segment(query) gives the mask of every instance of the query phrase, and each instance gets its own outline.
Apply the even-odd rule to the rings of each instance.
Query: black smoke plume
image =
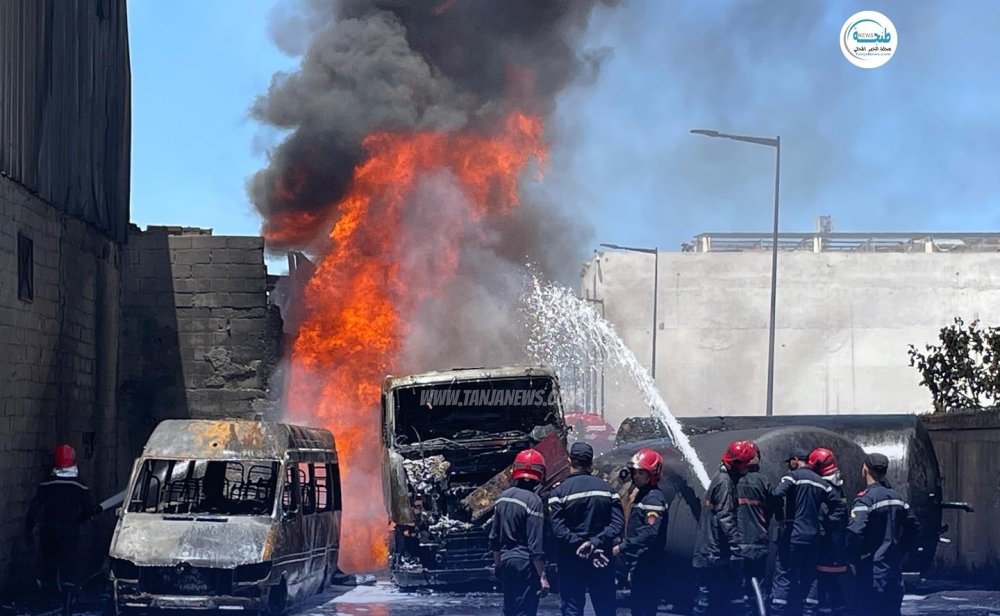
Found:
[[[589,52],[579,50],[579,41],[596,6],[615,6],[620,0],[449,0],[427,1],[393,0],[304,0],[279,6],[270,30],[275,43],[286,53],[303,56],[298,72],[275,75],[268,92],[252,106],[255,119],[291,133],[270,155],[269,166],[256,174],[249,184],[251,199],[268,227],[291,216],[297,221],[295,234],[270,240],[270,249],[307,248],[313,239],[327,230],[336,213],[328,210],[343,195],[362,154],[361,139],[376,131],[436,130],[460,129],[490,120],[513,106],[547,118],[555,109],[557,95],[570,83],[592,77],[605,54],[600,50]],[[538,223],[522,213],[526,234],[515,228],[506,230],[524,252],[516,257],[553,261],[552,256],[532,255],[536,248],[548,252],[547,242],[525,246],[525,237],[537,236]]]

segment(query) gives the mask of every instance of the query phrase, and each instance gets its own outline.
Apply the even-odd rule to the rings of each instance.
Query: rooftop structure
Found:
[[[946,232],[894,232],[872,233],[816,232],[812,233],[779,233],[777,243],[780,251],[811,252],[943,253],[1000,252],[1000,233]],[[696,236],[693,241],[682,245],[682,252],[771,252],[773,239],[770,233],[731,233],[703,233]]]

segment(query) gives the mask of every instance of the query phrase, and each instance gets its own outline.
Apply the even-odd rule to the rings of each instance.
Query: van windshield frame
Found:
[[[144,458],[141,462],[138,474],[127,505],[127,512],[175,515],[274,516],[281,465],[280,460],[233,459],[229,460]]]

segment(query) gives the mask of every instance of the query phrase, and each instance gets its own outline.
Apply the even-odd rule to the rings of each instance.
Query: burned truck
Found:
[[[395,583],[402,588],[467,586],[491,583],[493,577],[488,538],[493,503],[501,491],[510,485],[510,468],[517,453],[532,446],[542,452],[548,463],[547,485],[551,485],[567,474],[566,429],[559,393],[558,379],[554,371],[543,367],[469,368],[384,379],[382,391],[383,482],[386,505],[392,525],[390,569]]]

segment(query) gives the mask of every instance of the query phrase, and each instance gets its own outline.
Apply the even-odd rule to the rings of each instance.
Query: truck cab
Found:
[[[393,527],[390,545],[390,567],[393,579],[402,588],[489,584],[494,580],[488,538],[493,501],[510,482],[509,468],[518,452],[536,446],[546,455],[549,468],[548,486],[566,473],[566,429],[556,373],[544,366],[460,369],[384,379],[382,391],[382,435],[385,454],[382,471],[386,505]]]

